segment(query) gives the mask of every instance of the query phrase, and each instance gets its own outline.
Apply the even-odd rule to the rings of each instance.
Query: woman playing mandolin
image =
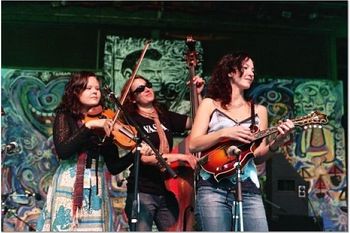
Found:
[[[175,161],[185,161],[194,169],[196,165],[196,159],[193,155],[179,154],[172,154],[173,138],[172,134],[176,132],[180,133],[191,127],[191,120],[186,116],[160,108],[158,104],[151,84],[148,80],[141,76],[137,75],[134,79],[124,103],[124,108],[129,115],[137,122],[153,144],[159,151],[168,163]],[[151,148],[142,142],[141,153],[141,161],[139,171],[139,189],[140,211],[136,225],[136,231],[152,231],[153,220],[159,231],[168,231],[176,223],[178,212],[176,200],[172,194],[166,188],[164,182],[164,175],[157,165],[157,160]],[[130,225],[134,187],[135,172],[134,167],[131,167],[127,185],[127,189],[126,212],[128,216]],[[194,77],[194,82],[197,87],[197,92],[199,96],[204,86],[204,80],[199,77]],[[127,88],[130,81],[127,81],[122,90],[122,96]]]
[[[223,56],[216,66],[208,85],[207,98],[203,99],[197,111],[191,133],[189,146],[192,153],[201,152],[201,156],[209,155],[211,159],[203,159],[202,164],[197,185],[196,208],[196,221],[201,231],[234,231],[232,209],[235,198],[234,194],[236,177],[231,163],[218,165],[220,161],[215,161],[216,158],[223,157],[227,158],[244,155],[254,159],[239,158],[246,163],[242,166],[243,174],[241,175],[242,187],[244,231],[269,231],[260,191],[257,172],[254,161],[262,161],[275,152],[282,144],[285,137],[294,129],[293,121],[287,120],[278,126],[278,134],[275,139],[268,144],[264,138],[260,143],[252,147],[248,146],[254,142],[254,136],[250,127],[265,130],[268,126],[268,119],[266,107],[247,101],[244,96],[244,91],[250,88],[255,76],[253,59],[246,53],[236,53]],[[216,146],[229,141],[236,141],[230,147]],[[214,170],[210,169],[213,163]]]

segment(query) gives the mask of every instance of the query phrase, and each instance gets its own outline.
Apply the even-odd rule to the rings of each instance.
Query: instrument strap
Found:
[[[256,123],[255,120],[255,110],[254,101],[252,100],[250,100],[251,108],[251,122],[250,129],[253,130]]]

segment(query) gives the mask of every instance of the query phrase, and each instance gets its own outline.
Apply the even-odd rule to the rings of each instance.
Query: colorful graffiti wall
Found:
[[[344,111],[343,104],[342,83],[323,80],[314,80],[291,78],[287,80],[276,77],[261,79],[256,86],[251,90],[250,95],[256,102],[262,104],[267,107],[269,115],[269,121],[270,125],[276,125],[278,121],[287,118],[292,119],[310,114],[313,110],[318,110],[327,115],[329,123],[321,128],[317,127],[313,127],[308,129],[297,129],[284,146],[282,150],[286,158],[304,180],[308,182],[309,186],[308,194],[309,216],[322,217],[325,230],[340,231],[347,231],[348,227],[347,201],[346,199],[347,181],[345,141],[344,129],[341,123]]]
[[[2,204],[2,227],[3,231],[28,231],[36,224],[36,220],[40,213],[41,208],[46,198],[46,194],[52,178],[53,173],[58,165],[54,152],[52,136],[52,125],[54,116],[53,111],[58,104],[63,93],[64,86],[70,74],[63,72],[30,71],[6,69],[2,69],[1,74],[1,100],[2,113],[1,120],[1,141],[2,145],[1,156],[1,168],[2,178],[1,182]],[[5,145],[17,145],[13,148],[9,148]]]

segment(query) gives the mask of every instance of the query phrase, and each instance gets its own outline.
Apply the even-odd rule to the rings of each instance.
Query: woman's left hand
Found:
[[[163,157],[166,159],[167,163],[171,163],[177,161],[182,161],[186,162],[190,165],[192,169],[196,169],[197,159],[194,155],[190,154],[163,154]]]
[[[201,94],[202,90],[203,91],[205,84],[205,80],[199,76],[197,75],[193,77],[193,83],[195,84],[196,88],[197,94]],[[189,84],[189,83],[190,82],[186,83]]]
[[[281,142],[283,143],[287,137],[293,130],[295,127],[294,123],[289,119],[287,119],[283,121],[278,122],[280,123],[277,127],[277,129],[279,133],[276,138],[276,142]]]

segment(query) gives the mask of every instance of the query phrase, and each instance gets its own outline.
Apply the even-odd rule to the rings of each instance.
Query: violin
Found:
[[[137,133],[137,132],[136,128],[130,125],[125,124],[119,120],[116,120],[115,123],[117,125],[116,129],[112,130],[111,135],[113,138],[113,142],[122,148],[127,150],[131,150],[136,147],[136,143],[133,139]],[[98,106],[90,108],[88,112],[86,113],[83,121],[84,123],[92,120],[101,119],[114,119],[114,118],[116,114],[112,109],[103,109],[101,105],[98,105]]]
[[[137,134],[137,131],[135,127],[129,125],[125,125],[125,124],[118,120],[120,111],[119,109],[113,116],[111,119],[113,120],[113,126],[118,123],[118,130],[113,130],[112,133],[115,143],[121,147],[125,149],[129,149],[130,150],[136,147],[136,143],[134,139],[136,134]],[[129,79],[130,80],[125,92],[123,94],[120,98],[120,103],[123,104],[129,91],[133,81],[140,66],[144,56],[150,44],[150,41],[146,41],[145,46],[139,59],[134,70]],[[99,111],[96,112],[99,114],[103,113],[101,105]],[[106,138],[106,134],[105,136],[102,140],[102,144]]]

